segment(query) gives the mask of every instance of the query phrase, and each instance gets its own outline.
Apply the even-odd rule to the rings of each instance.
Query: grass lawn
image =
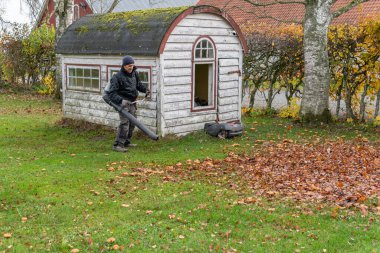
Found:
[[[284,200],[270,201],[263,199],[260,203],[241,205],[236,202],[249,194],[209,183],[205,179],[173,182],[163,182],[158,175],[143,181],[129,176],[115,183],[113,179],[123,172],[137,167],[154,168],[184,163],[189,159],[224,158],[228,152],[244,152],[256,147],[257,140],[276,141],[291,139],[296,142],[311,142],[317,139],[353,139],[359,135],[373,142],[379,142],[379,132],[370,127],[341,124],[316,128],[296,126],[287,120],[265,117],[244,118],[246,133],[241,137],[230,140],[213,138],[201,132],[178,138],[170,136],[156,142],[141,136],[134,138],[138,146],[127,153],[118,153],[111,151],[115,133],[101,129],[84,129],[72,127],[63,127],[57,123],[61,120],[60,103],[53,100],[29,96],[0,94],[0,252],[211,252],[380,252],[380,216],[372,213],[365,217],[358,212],[343,210],[336,215],[336,209],[329,205],[320,206],[306,203],[296,203]]]

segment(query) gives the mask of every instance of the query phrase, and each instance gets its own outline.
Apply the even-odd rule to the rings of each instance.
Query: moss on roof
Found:
[[[165,8],[141,10],[128,12],[88,15],[73,23],[64,33],[58,43],[57,48],[57,53],[81,53],[85,54],[104,53],[117,53],[123,54],[127,52],[146,55],[157,55],[162,38],[174,20],[183,12],[190,7],[175,7],[173,8]]]
[[[175,16],[189,8],[187,7],[177,7],[173,8],[167,8],[151,9],[132,11],[128,12],[108,13],[109,14],[96,15],[93,22],[99,25],[99,30],[104,30],[101,28],[105,26],[112,30],[120,29],[120,23],[125,23],[125,27],[134,34],[139,34],[137,33],[149,31],[151,28],[150,22],[155,21],[165,22],[170,22],[173,18]]]

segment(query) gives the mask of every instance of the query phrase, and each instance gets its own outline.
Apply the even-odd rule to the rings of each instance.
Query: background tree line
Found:
[[[380,87],[380,19],[364,19],[357,25],[334,25],[330,27],[328,34],[328,51],[331,77],[330,90],[330,97],[338,102],[335,115],[338,116],[341,106],[341,101],[345,101],[345,117],[351,120],[363,120],[367,117],[375,118],[379,115]],[[249,92],[250,99],[249,107],[253,109],[256,93],[265,91],[266,109],[271,110],[274,97],[282,91],[285,95],[288,105],[288,113],[283,116],[299,115],[291,110],[299,110],[295,103],[296,99],[302,96],[304,85],[304,68],[303,31],[300,25],[283,25],[274,27],[258,24],[246,29],[249,52],[244,59],[244,89]],[[367,104],[371,101],[375,103],[375,109],[368,109]]]
[[[56,87],[55,80],[56,58],[54,50],[55,46],[55,33],[54,29],[46,25],[44,25],[31,31],[27,25],[16,24],[12,24],[11,29],[3,30],[0,37],[0,87],[20,87],[28,89],[32,88],[43,94],[50,94],[54,93]]]

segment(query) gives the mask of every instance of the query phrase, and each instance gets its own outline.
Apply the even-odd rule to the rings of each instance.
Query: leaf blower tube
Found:
[[[152,139],[154,140],[158,140],[159,138],[159,136],[154,133],[150,130],[144,125],[140,122],[131,114],[120,106],[111,101],[107,93],[105,93],[104,97],[103,95],[103,100],[108,104],[110,105],[116,110],[121,113],[128,118],[129,121],[136,126],[143,132],[147,135]]]

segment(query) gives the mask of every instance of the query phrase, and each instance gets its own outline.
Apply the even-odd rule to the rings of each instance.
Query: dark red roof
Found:
[[[243,0],[199,0],[198,5],[210,5],[225,9],[230,16],[244,29],[244,25],[255,23],[255,24],[262,23],[273,25],[277,25],[280,23],[274,19],[289,21],[296,21],[301,22],[304,15],[304,4],[280,4],[263,7],[258,7],[248,3]],[[380,0],[370,0],[370,1],[363,3],[333,20],[333,23],[347,23],[356,24],[359,20],[368,16],[375,16],[380,17]],[[333,11],[352,1],[350,0],[338,0],[333,7]],[[274,2],[271,0],[260,0],[263,2]],[[275,19],[269,18],[262,18],[265,16],[275,17]]]

